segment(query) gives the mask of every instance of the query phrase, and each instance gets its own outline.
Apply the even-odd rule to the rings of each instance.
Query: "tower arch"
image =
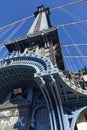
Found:
[[[74,113],[74,115],[73,119],[71,123],[71,130],[79,130],[82,129],[82,125],[84,125],[79,123],[82,123],[84,121],[85,120],[85,124],[86,122],[85,116],[83,116],[84,112],[86,112],[87,110],[87,106],[86,106],[84,107],[83,107],[78,110]],[[84,118],[84,120],[82,118],[82,121],[81,119],[82,117]],[[86,125],[84,126],[87,127]],[[82,116],[81,118],[81,114]],[[78,127],[78,129],[76,128]],[[77,126],[77,125],[78,125],[78,126]]]

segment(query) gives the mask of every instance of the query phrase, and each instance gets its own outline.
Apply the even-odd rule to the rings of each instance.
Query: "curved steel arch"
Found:
[[[69,79],[67,79],[67,77],[63,73],[62,71],[58,71],[59,77],[60,77],[61,81],[63,81],[63,82],[61,82],[63,85],[65,84],[65,86],[68,86],[68,88],[70,88],[72,91],[77,92],[79,95],[87,96],[87,90],[83,89],[81,86],[78,86],[77,84],[75,84],[75,82],[72,80],[71,82]],[[65,83],[63,84],[63,83]]]
[[[31,121],[31,125],[34,129],[35,125],[35,119],[36,113],[39,109],[43,108],[47,108],[46,105],[41,104],[41,105],[35,107],[32,113]]]
[[[6,59],[2,61],[0,61],[0,68],[3,68],[9,66],[16,65],[20,65],[18,64],[22,65],[25,64],[23,65],[30,64],[37,66],[40,70],[41,68],[41,72],[43,70],[47,70],[48,69],[47,65],[48,63],[49,62],[44,59],[39,58],[41,57],[31,56],[18,56],[20,57],[15,57]]]
[[[49,67],[53,67],[51,61],[46,59],[42,59],[38,57],[39,58],[35,57],[31,58],[33,57],[20,57],[22,56],[19,57],[8,59],[2,62],[1,67],[1,71],[2,69],[6,70],[8,68],[12,68],[10,67],[14,68],[18,66],[22,66],[23,68],[25,65],[25,68],[29,68],[30,66],[31,70],[34,70],[34,73],[38,74],[43,72],[46,71],[47,71],[51,68]],[[47,107],[49,115],[50,120],[51,130],[55,130],[53,129],[57,130],[57,127],[55,113],[53,107],[52,101],[51,101],[49,93],[47,89],[46,88],[42,89],[41,88],[40,86],[40,90],[46,102]],[[30,78],[32,78],[31,76]]]
[[[79,116],[83,111],[87,109],[87,106],[84,107],[78,110],[74,113],[74,118],[72,119],[71,126],[71,130],[74,130],[76,122]]]

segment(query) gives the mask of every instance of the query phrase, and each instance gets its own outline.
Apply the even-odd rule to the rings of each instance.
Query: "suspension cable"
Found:
[[[68,47],[81,46],[87,46],[87,43],[80,44],[78,43],[76,44],[72,44],[60,45],[63,47]]]
[[[0,46],[0,50],[6,46],[4,45],[2,46]]]
[[[24,20],[23,22],[18,25],[9,35],[2,43],[0,46],[0,48],[4,48],[3,47],[3,45],[6,41],[11,39],[17,32],[23,25],[25,22]],[[0,50],[1,50],[2,49],[0,49]]]
[[[78,24],[87,23],[87,20],[81,20],[83,21],[73,22],[65,24],[57,25],[58,28],[61,27],[69,26]]]
[[[4,33],[4,35],[1,36],[0,38],[2,38],[5,34],[8,33],[14,26],[12,26],[6,29],[6,32]],[[3,44],[4,44],[5,40],[0,44],[0,48],[3,48],[4,45]],[[1,50],[1,49],[0,50]]]
[[[87,0],[78,0],[80,1],[73,2],[59,6],[57,6],[53,8],[50,9],[50,11],[57,10],[58,9],[65,8],[65,7],[74,5],[84,2],[86,2]]]
[[[70,61],[67,57],[67,59],[63,59],[64,61],[66,70],[70,70],[68,71],[72,70],[72,68],[70,64]],[[62,54],[63,58],[64,58],[63,52],[62,50]]]
[[[66,34],[71,40],[73,44],[75,43],[73,39],[70,34],[69,32],[68,34],[68,32],[65,28],[64,26],[63,28]],[[80,47],[76,46],[75,47],[78,53],[82,56],[83,56],[83,54],[79,48]],[[83,60],[85,64],[87,62],[84,58]],[[80,64],[80,63],[79,59],[77,59],[79,64]]]
[[[87,58],[87,56],[64,56],[64,58]]]
[[[63,8],[60,10],[62,11],[71,17],[75,20],[77,21],[78,19],[80,22],[81,18],[75,15],[69,11]],[[76,24],[75,27],[81,32],[85,35],[87,35],[87,32],[85,31],[80,27]],[[83,25],[86,25],[87,26],[86,24]]]
[[[24,20],[23,22],[18,25],[15,29],[16,30],[13,30],[11,34],[3,41],[1,46],[0,47],[0,51],[6,46],[2,45],[8,40],[10,40],[17,32],[23,25],[25,22]],[[0,58],[5,58],[6,54],[7,56],[7,51],[5,51],[5,52]]]
[[[65,56],[63,56],[64,60],[66,63],[68,70],[71,71],[69,70],[73,71],[73,68],[71,64],[72,60],[71,58],[71,62],[69,58],[65,58]],[[74,69],[77,69],[75,67],[74,65]],[[67,61],[66,62],[66,60],[67,60]]]
[[[66,47],[72,47],[83,46],[87,46],[87,43],[83,43],[85,44],[70,44],[66,45],[62,45],[60,46],[65,48]],[[78,59],[77,59],[80,66],[82,66],[82,65],[80,61],[78,56]],[[87,60],[86,62],[84,58],[84,61],[86,64]],[[64,58],[66,59],[66,55]],[[76,57],[75,56],[75,58],[76,58]],[[68,59],[68,58],[67,57],[67,59]]]
[[[0,35],[0,39],[1,38],[11,30],[14,26],[10,26],[12,27],[9,27],[3,31]]]
[[[6,42],[8,40],[10,40],[18,31],[23,25],[25,22],[24,20],[23,22],[18,25],[15,30],[13,30],[11,34],[6,38],[8,39],[4,41]]]
[[[71,40],[72,44],[74,44],[75,43],[73,39],[66,29],[65,28],[64,26],[63,28],[64,30],[69,39]],[[82,53],[78,47],[79,46],[75,46],[79,54],[82,55]],[[68,48],[66,48],[67,51],[69,56],[70,56]],[[75,65],[76,64],[73,64],[74,68],[77,69]],[[79,59],[78,60],[79,65],[81,65]],[[74,63],[73,60],[74,59],[70,59],[72,60],[72,63]]]
[[[29,16],[25,18],[18,21],[14,22],[10,24],[0,28],[0,30],[2,30],[9,27],[17,24],[27,20],[33,18],[34,16],[35,15],[30,15],[32,16]]]
[[[70,70],[69,65],[67,62],[67,60],[64,60],[65,65],[65,69],[68,70]],[[64,56],[63,55],[63,57],[64,57]]]
[[[53,8],[50,9],[50,11],[51,11],[63,8],[69,6],[75,5],[81,3],[82,2],[86,2],[87,0],[78,0],[80,1],[73,2],[59,6],[57,6]],[[27,17],[12,23],[0,28],[0,30],[2,30],[9,27],[17,24],[26,20],[30,19],[34,17],[34,15],[29,16]]]

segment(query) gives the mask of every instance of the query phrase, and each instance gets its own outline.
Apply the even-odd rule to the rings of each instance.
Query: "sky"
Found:
[[[1,0],[0,3],[0,28],[4,26],[19,20],[32,15],[37,10],[37,6],[43,5],[46,7],[53,8],[53,7],[62,5],[76,1],[77,0]],[[51,21],[53,26],[56,26],[68,23],[84,20],[87,20],[87,2],[84,2],[79,4],[67,7],[53,11],[51,11]],[[58,30],[59,38],[61,42],[62,45],[79,43],[87,43],[87,23],[83,24],[82,24],[71,26],[59,27]],[[64,55],[87,55],[86,53],[87,51],[87,46],[79,46],[79,48],[77,47],[66,48],[62,48],[63,50]],[[77,68],[80,67],[87,66],[87,57],[86,59],[82,60],[84,59],[70,59],[70,61],[66,60],[66,64],[68,64],[69,69],[76,71],[77,71]],[[32,20],[31,18],[21,32],[19,31],[18,35],[15,36],[17,37],[21,36],[26,35],[26,34],[31,25],[34,20],[34,17]],[[4,38],[0,38],[0,44],[2,44],[4,40],[7,36],[7,33]],[[4,50],[3,50],[1,52],[0,50],[0,55],[2,58],[2,54],[4,53]],[[70,68],[70,64],[73,64],[73,62],[76,63],[73,65],[73,69],[71,66]]]

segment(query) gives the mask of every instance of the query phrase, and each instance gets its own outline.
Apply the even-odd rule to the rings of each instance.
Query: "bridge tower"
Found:
[[[39,6],[34,14],[35,15],[35,19],[33,23],[26,36],[4,43],[6,47],[10,54],[4,60],[0,61],[0,104],[1,102],[0,109],[0,130],[37,130],[76,130],[80,127],[79,123],[81,119],[79,115],[87,109],[87,93],[85,88],[80,85],[79,86],[71,79],[67,78],[66,74],[67,74],[64,66],[64,62],[62,54],[60,41],[58,36],[57,27],[52,26],[50,19],[50,12],[49,8],[44,8],[44,6]],[[83,115],[84,121],[86,118]]]

